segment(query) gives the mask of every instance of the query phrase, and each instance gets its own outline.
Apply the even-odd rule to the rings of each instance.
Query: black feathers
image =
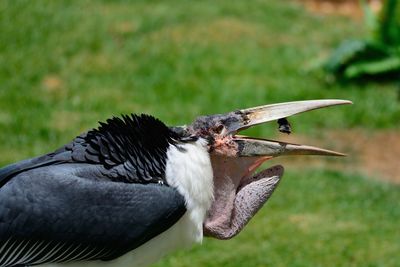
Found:
[[[11,178],[19,173],[39,167],[58,164],[77,163],[85,163],[98,166],[102,175],[114,181],[133,183],[166,183],[165,178],[165,169],[168,145],[173,145],[180,139],[178,135],[159,120],[149,115],[135,115],[133,114],[129,116],[125,115],[120,118],[115,117],[106,121],[106,123],[101,123],[98,129],[91,130],[75,138],[72,142],[49,154],[19,162],[0,169],[0,187],[6,183]]]
[[[72,142],[49,154],[15,163],[0,169],[0,266],[22,266],[53,262],[59,262],[85,260],[112,260],[140,246],[166,230],[177,222],[186,211],[185,199],[174,187],[154,185],[150,183],[165,183],[165,169],[169,145],[178,145],[177,142],[186,142],[190,140],[171,130],[159,120],[147,115],[133,115],[109,119],[98,127],[75,138]]]
[[[176,137],[172,131],[160,121],[151,116],[143,114],[139,116],[133,114],[130,116],[122,116],[122,119],[114,117],[105,123],[100,123],[100,128],[89,131],[83,139],[87,145],[85,151],[85,160],[89,162],[100,163],[107,169],[111,169],[121,164],[127,172],[129,182],[141,181],[142,182],[159,182],[164,180],[165,167],[167,150],[170,144],[174,144]]]

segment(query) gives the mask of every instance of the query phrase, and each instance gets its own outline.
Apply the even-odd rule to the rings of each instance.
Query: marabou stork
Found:
[[[256,169],[267,160],[281,155],[318,155],[339,156],[343,154],[319,148],[239,135],[239,131],[264,122],[281,120],[280,127],[285,132],[291,132],[286,118],[292,115],[324,107],[352,103],[344,100],[311,100],[268,105],[221,114],[198,117],[192,124],[186,126],[168,127],[161,121],[149,115],[133,115],[111,118],[97,128],[82,134],[52,153],[11,164],[0,169],[0,266],[30,266],[34,265],[55,266],[68,264],[72,266],[146,266],[174,249],[202,241],[204,235],[225,240],[238,234],[272,194],[283,174],[283,166],[275,166],[255,173]]]

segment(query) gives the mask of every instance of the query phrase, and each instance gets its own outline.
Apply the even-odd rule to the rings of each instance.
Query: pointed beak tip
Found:
[[[345,105],[347,104],[350,105],[354,104],[353,101],[347,100],[341,100],[342,104],[346,104]]]
[[[343,153],[338,152],[334,152],[334,153],[327,155],[330,156],[345,157],[349,156],[348,155]]]

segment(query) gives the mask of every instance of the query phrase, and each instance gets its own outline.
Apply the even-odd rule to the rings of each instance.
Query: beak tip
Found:
[[[342,104],[347,104],[351,105],[354,104],[352,101],[348,100],[342,100]]]
[[[319,100],[310,100],[306,102],[318,102],[322,104],[320,107],[327,107],[337,105],[351,105],[354,103],[350,100],[336,99],[323,99]]]

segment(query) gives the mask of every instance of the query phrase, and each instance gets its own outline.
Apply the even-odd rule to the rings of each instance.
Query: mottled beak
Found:
[[[256,125],[272,121],[278,121],[280,124],[279,129],[284,132],[290,133],[290,125],[285,118],[301,113],[317,109],[338,105],[352,104],[352,101],[342,100],[310,100],[308,101],[298,101],[267,105],[251,108],[234,111],[229,113],[204,116],[198,117],[193,124],[188,127],[190,133],[210,140],[210,151],[216,154],[239,157],[260,156],[276,157],[282,155],[315,155],[338,156],[343,156],[343,154],[336,152],[311,146],[294,144],[271,140],[238,135],[240,131]]]
[[[290,133],[290,125],[287,121],[286,118],[296,114],[316,109],[338,105],[351,104],[351,101],[343,100],[313,100],[309,101],[305,101],[291,102],[269,105],[246,109],[240,111],[243,119],[238,121],[235,125],[230,125],[231,133],[237,145],[237,156],[241,157],[246,156],[266,156],[275,157],[283,155],[314,155],[337,156],[344,156],[344,154],[324,149],[306,145],[293,144],[265,139],[254,138],[236,135],[237,132],[255,125],[271,121],[275,121],[286,123],[284,124],[280,124],[280,130],[284,129],[285,132]]]
[[[284,142],[238,135],[239,132],[252,126],[277,120],[281,132],[290,133],[291,129],[287,118],[294,115],[316,109],[339,105],[352,104],[349,100],[309,100],[274,104],[239,110],[229,113],[197,117],[193,124],[187,127],[187,132],[191,135],[204,138],[209,140],[209,150],[214,176],[214,200],[203,226],[205,235],[221,239],[228,239],[238,234],[248,222],[270,197],[277,186],[283,174],[283,167],[279,165],[255,173],[262,163],[269,159],[279,156],[290,155],[308,155],[345,156],[341,153],[307,145],[293,144]]]

